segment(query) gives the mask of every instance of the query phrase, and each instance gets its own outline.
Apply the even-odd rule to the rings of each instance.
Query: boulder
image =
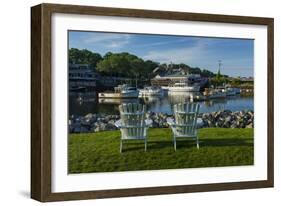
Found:
[[[101,123],[96,124],[95,132],[97,132],[104,131],[106,126],[106,124],[101,122]]]
[[[246,125],[246,128],[253,128],[253,123],[249,123],[251,124]]]

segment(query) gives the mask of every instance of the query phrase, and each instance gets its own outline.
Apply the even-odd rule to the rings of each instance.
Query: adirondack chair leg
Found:
[[[176,137],[174,135],[174,149],[176,152]]]
[[[122,153],[122,148],[123,144],[122,143],[122,138],[120,141],[120,153]]]
[[[199,149],[199,142],[198,137],[196,137],[197,149]]]
[[[146,138],[144,139],[145,143],[145,153],[147,150],[147,142]]]

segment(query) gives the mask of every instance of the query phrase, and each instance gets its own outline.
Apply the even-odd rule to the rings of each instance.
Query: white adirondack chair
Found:
[[[174,112],[175,120],[168,120],[167,123],[171,126],[173,133],[174,148],[176,152],[176,142],[177,138],[188,138],[195,139],[196,141],[197,147],[199,150],[199,142],[197,132],[197,118],[199,110],[200,105],[196,103],[182,103],[174,105]]]
[[[127,104],[123,104],[119,105],[120,116],[121,118],[115,125],[121,130],[120,151],[120,153],[122,153],[123,141],[126,140],[144,140],[145,148],[145,152],[147,149],[147,130],[151,122],[145,120],[146,110],[146,106],[141,104],[133,103],[129,103]]]

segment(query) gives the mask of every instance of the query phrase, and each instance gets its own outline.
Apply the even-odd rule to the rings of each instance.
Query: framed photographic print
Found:
[[[31,197],[42,202],[68,200],[180,193],[273,187],[274,178],[273,159],[274,150],[273,135],[273,19],[268,18],[160,11],[51,4],[41,4],[31,8],[31,104],[31,134]]]

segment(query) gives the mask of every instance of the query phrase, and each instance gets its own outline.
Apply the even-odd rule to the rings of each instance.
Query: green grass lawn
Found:
[[[177,141],[177,151],[175,152],[173,146],[171,128],[164,129],[149,129],[147,152],[144,152],[144,145],[143,141],[128,141],[123,144],[123,153],[119,153],[120,135],[120,131],[110,131],[94,133],[71,134],[69,140],[69,173],[104,172],[123,171],[168,169],[183,168],[213,167],[224,166],[252,165],[254,160],[253,135],[253,129],[235,129],[213,128],[206,128],[198,130],[200,143],[200,149],[196,149],[196,144],[194,140],[181,140]]]

